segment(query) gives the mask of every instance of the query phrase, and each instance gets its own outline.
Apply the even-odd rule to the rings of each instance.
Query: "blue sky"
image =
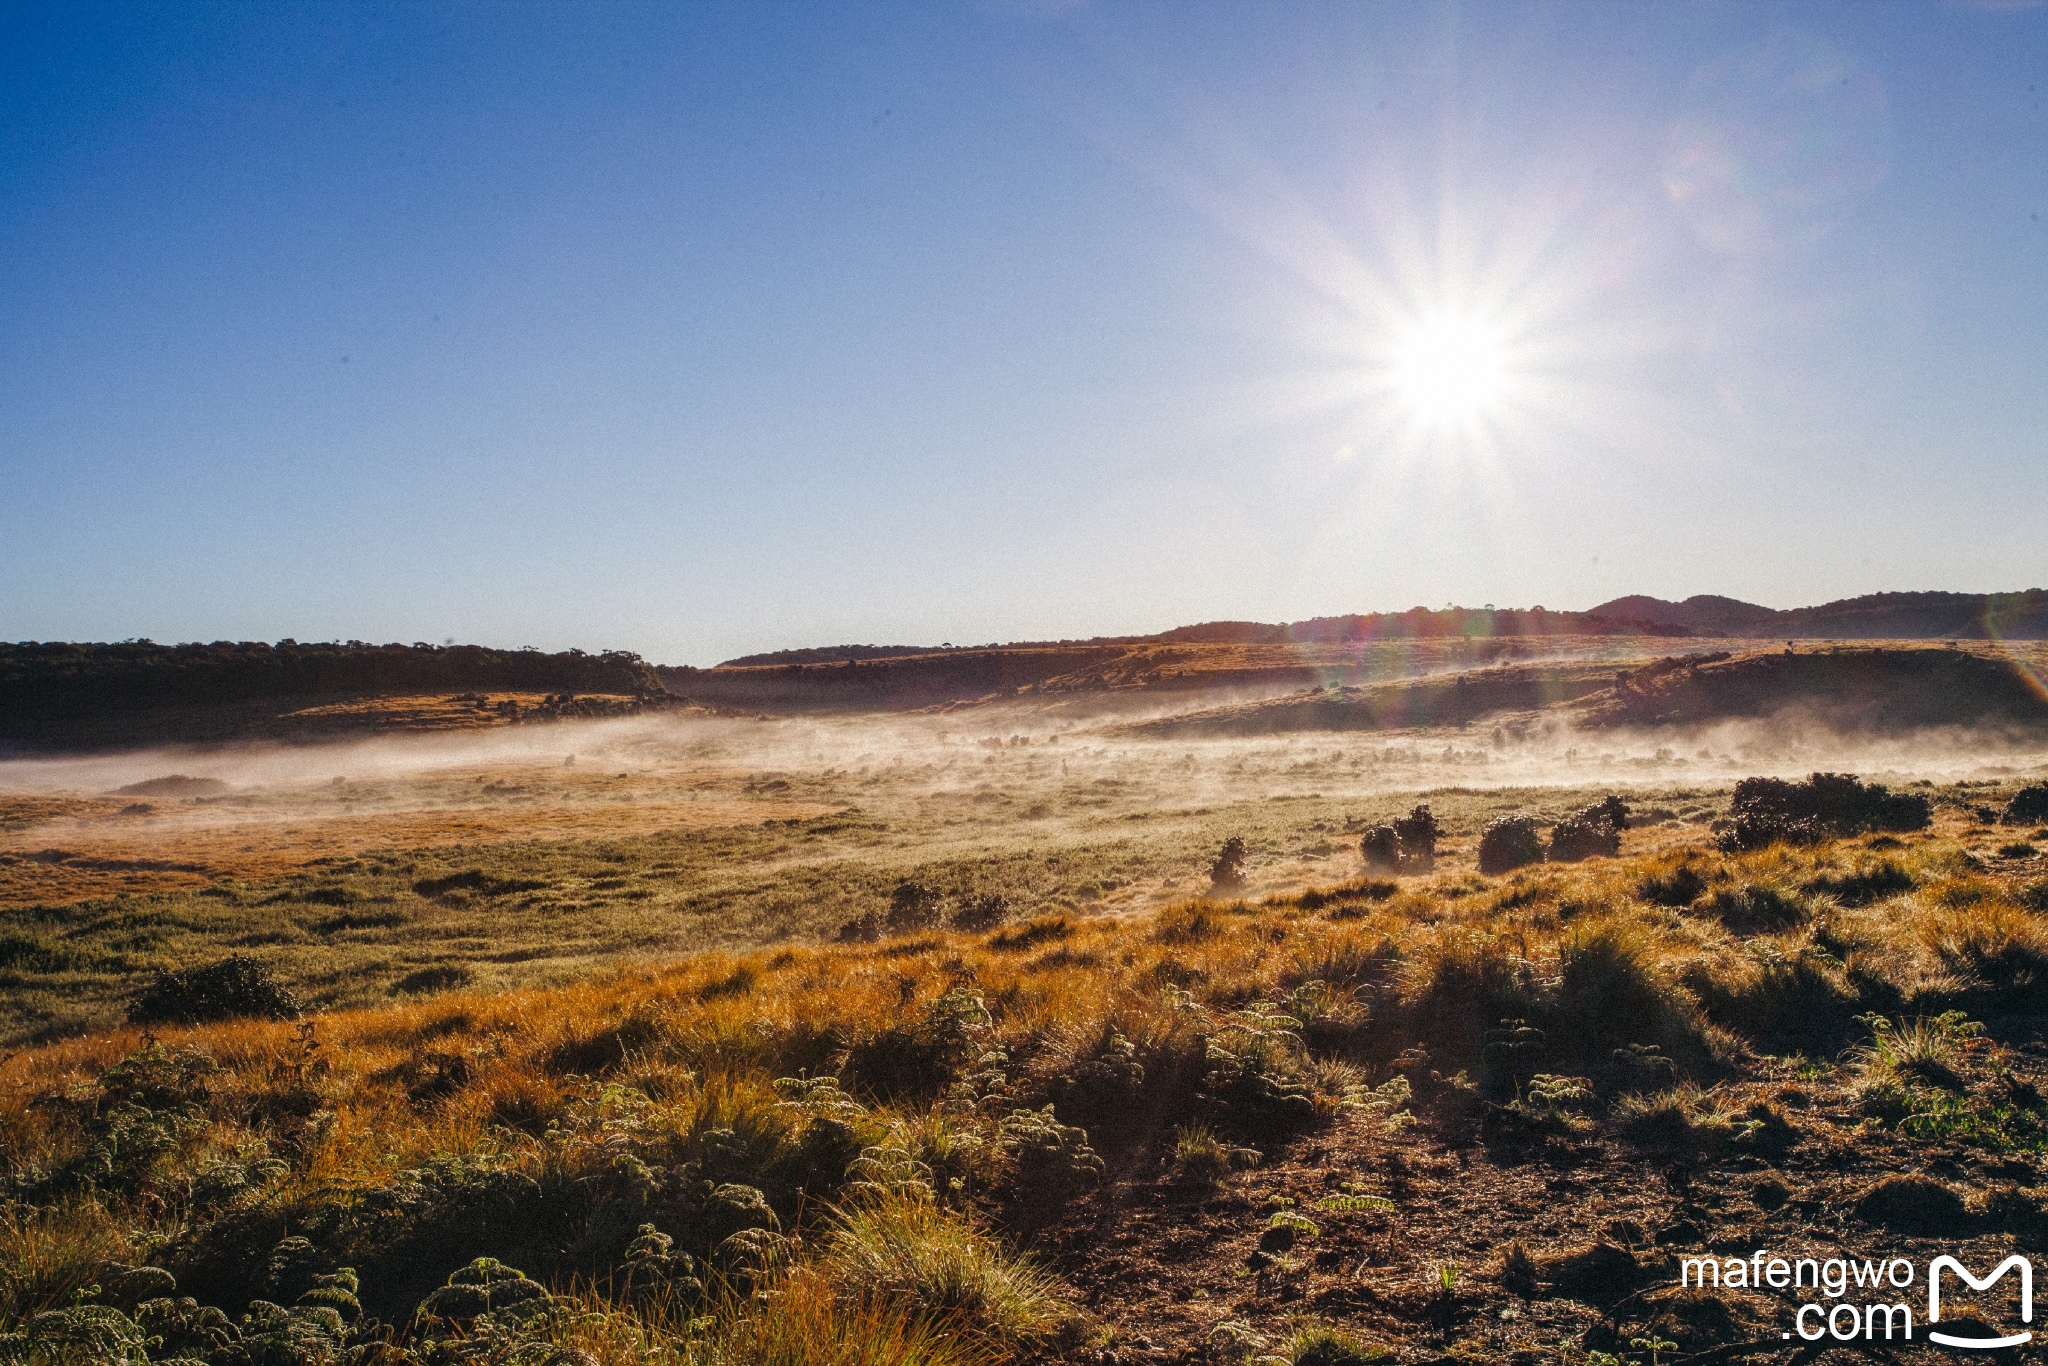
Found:
[[[0,639],[360,638],[626,648],[679,664],[792,645],[1058,637],[1461,602],[1584,607],[1619,593],[1722,593],[1784,607],[1882,589],[1990,590],[2048,585],[2048,8],[2035,5],[1246,4],[608,5],[17,5],[0,9]],[[1432,408],[1415,369],[1435,337],[1454,336],[1454,403]]]

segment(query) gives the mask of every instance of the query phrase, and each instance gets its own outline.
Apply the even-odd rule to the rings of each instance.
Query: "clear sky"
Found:
[[[1089,4],[576,4],[12,4],[0,9],[0,639],[388,639],[626,648],[675,664],[801,644],[966,642],[1146,631],[1209,618],[1281,619],[1446,603],[1584,607],[1620,593],[1722,593],[1783,607],[1884,589],[2048,586],[2048,9],[2036,4]]]

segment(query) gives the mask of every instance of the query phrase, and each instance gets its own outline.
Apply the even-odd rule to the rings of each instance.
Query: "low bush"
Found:
[[[1428,872],[1436,867],[1436,843],[1445,834],[1427,805],[1412,808],[1395,823],[1395,838],[1401,847],[1401,871],[1406,872]]]
[[[1717,970],[1704,961],[1688,965],[1680,974],[1681,981],[1696,994],[1711,1022],[1768,1053],[1798,1052],[1811,1056],[1831,1056],[1860,1031],[1855,1018],[1869,1007],[1838,964],[1808,947],[1788,954],[1767,945],[1743,962]]]
[[[1256,1140],[1275,1139],[1315,1124],[1319,1116],[1305,1076],[1307,1062],[1299,1021],[1270,1002],[1261,1001],[1231,1014],[1204,1042],[1205,1072],[1197,1095],[1218,1128]]]
[[[998,1145],[1014,1166],[1016,1189],[1023,1198],[1035,1202],[1049,1199],[1060,1203],[1100,1180],[1105,1163],[1089,1144],[1087,1130],[1058,1122],[1052,1105],[1038,1110],[1019,1109],[1006,1116],[999,1128]]]
[[[129,1010],[130,1021],[141,1024],[166,1023],[189,1024],[237,1018],[296,1019],[305,1011],[302,999],[277,980],[268,966],[248,955],[235,955],[206,966],[160,972]]]
[[[1989,994],[2005,1009],[2032,1012],[2048,1006],[2048,932],[2035,917],[2004,904],[1994,903],[1947,911],[1928,925],[1928,942],[1943,965],[1960,975],[1972,990]]]
[[[390,989],[392,995],[410,995],[431,993],[469,985],[475,978],[474,970],[465,963],[435,964],[416,970],[395,981]]]
[[[936,889],[917,881],[903,881],[893,889],[884,927],[890,934],[904,934],[941,927],[945,920],[944,898]]]
[[[1716,842],[1725,853],[1761,849],[1775,843],[1810,844],[1831,836],[1844,836],[1873,831],[1907,831],[1925,828],[1931,821],[1931,803],[1919,794],[1894,794],[1880,784],[1864,784],[1851,774],[1815,773],[1803,784],[1772,778],[1747,778],[1737,784],[1729,813],[1734,824]]]
[[[1324,1325],[1313,1325],[1296,1331],[1283,1343],[1280,1357],[1291,1366],[1366,1366],[1387,1359],[1389,1354],[1380,1349],[1368,1347],[1349,1333]]]
[[[1400,871],[1411,873],[1425,873],[1433,870],[1437,843],[1443,833],[1428,804],[1414,806],[1408,815],[1393,822],[1391,827],[1396,837]]]
[[[990,894],[970,899],[963,899],[952,920],[953,927],[964,932],[976,933],[994,929],[1008,922],[1014,913],[1014,907],[1010,899],[1000,894]]]
[[[1146,1072],[1133,1042],[1111,1026],[1054,1081],[1052,1088],[1061,1116],[1118,1135],[1139,1118],[1141,1098],[1145,1087]]]
[[[1544,860],[1544,848],[1536,819],[1525,815],[1498,817],[1483,829],[1478,851],[1479,868],[1482,873],[1497,875]]]
[[[1592,857],[1614,857],[1620,853],[1621,833],[1627,826],[1628,808],[1619,797],[1610,795],[1601,802],[1591,805],[1559,821],[1553,830],[1547,853],[1551,862],[1575,862]]]
[[[1429,806],[1425,804],[1413,807],[1407,816],[1368,828],[1360,841],[1360,852],[1368,872],[1405,873],[1426,873],[1433,870],[1437,843],[1443,833]]]
[[[1690,994],[1656,963],[1653,947],[1646,937],[1624,924],[1610,921],[1577,926],[1560,945],[1553,1034],[1564,1049],[1564,1061],[1587,1068],[1610,1061],[1616,1048],[1648,1044],[1671,1058],[1693,1063],[1704,1057],[1703,1021]]]
[[[2002,822],[2007,825],[2015,825],[2048,823],[2048,784],[2035,784],[2020,789],[2008,803],[2001,817]]]
[[[103,1269],[127,1251],[117,1227],[89,1205],[47,1206],[40,1208],[11,1207],[0,1212],[0,1322],[16,1322],[73,1303],[102,1278]]]
[[[1256,1166],[1263,1158],[1257,1150],[1228,1143],[1205,1124],[1182,1126],[1175,1135],[1174,1160],[1180,1179],[1199,1186],[1219,1186],[1232,1171]]]
[[[1477,1065],[1484,1037],[1500,1020],[1529,1017],[1534,1007],[1528,977],[1519,971],[1505,944],[1493,937],[1447,931],[1419,945],[1403,965],[1402,1011],[1407,1034],[1445,1059],[1445,1071]]]
[[[1360,853],[1368,871],[1391,873],[1399,873],[1401,865],[1399,837],[1391,825],[1381,824],[1368,828],[1360,842]]]
[[[859,1032],[846,1047],[839,1063],[854,1088],[883,1101],[929,1098],[945,1090],[976,1057],[992,1020],[980,994],[960,987],[942,994],[916,1014]]]

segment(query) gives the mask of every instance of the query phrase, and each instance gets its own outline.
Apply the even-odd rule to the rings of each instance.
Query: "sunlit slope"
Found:
[[[1153,738],[1260,735],[1299,731],[1362,731],[1464,725],[1488,716],[1531,711],[1611,689],[1617,673],[1612,661],[1571,662],[1498,667],[1373,685],[1332,687],[1191,712],[1121,727],[1120,733]]]
[[[1270,694],[1312,687],[1351,686],[1547,657],[1638,660],[1669,649],[1668,639],[1651,644],[1627,634],[1574,634],[1316,641],[1191,641],[947,651],[892,658],[660,671],[666,685],[691,701],[774,712],[896,710],[1023,697],[1074,702],[1093,696],[1155,695],[1170,703],[1198,693]]]
[[[1240,736],[1319,731],[1369,731],[1509,720],[1516,725],[1601,729],[1623,726],[1703,725],[1726,720],[1795,716],[1845,731],[1888,732],[1923,728],[1992,725],[2048,726],[2048,696],[2040,689],[2038,662],[2014,652],[1907,646],[1870,648],[1831,647],[1693,654],[1626,664],[1570,662],[1492,668],[1418,680],[1319,689],[1198,710],[1122,727],[1119,733],[1147,737]]]
[[[1668,659],[1635,671],[1604,692],[1588,697],[1568,709],[1578,725],[1681,725],[1800,712],[1845,730],[1896,730],[1929,727],[2048,723],[2048,697],[2040,688],[2035,670],[2023,658],[1940,647],[1834,648],[1750,652],[1727,658]]]

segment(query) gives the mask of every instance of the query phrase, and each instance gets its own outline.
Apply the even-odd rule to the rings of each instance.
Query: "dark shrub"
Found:
[[[1774,817],[1738,816],[1731,827],[1716,837],[1715,846],[1721,852],[1732,853],[1764,849],[1773,844],[1808,845],[1817,843],[1826,836],[1817,823],[1811,820],[1792,820]]]
[[[1367,830],[1360,843],[1360,852],[1368,871],[1398,872],[1400,868],[1399,836],[1391,825],[1381,824]]]
[[[1892,793],[1880,784],[1863,784],[1851,774],[1815,773],[1804,784],[1769,778],[1748,778],[1737,784],[1730,811],[1735,825],[1723,834],[1717,844],[1725,853],[1762,848],[1776,842],[1811,843],[1819,839],[1877,830],[1893,831],[1923,829],[1931,820],[1931,807],[1925,796]]]
[[[267,966],[251,956],[236,955],[207,966],[161,972],[137,1000],[128,1015],[132,1023],[195,1023],[233,1018],[294,1019],[304,1012],[302,1000],[276,980]]]
[[[2048,784],[2036,784],[2021,789],[2008,804],[2002,818],[2004,824],[2015,825],[2048,822]]]
[[[903,881],[893,890],[886,925],[888,932],[898,934],[939,927],[944,921],[944,904],[940,893],[927,885],[913,881]]]
[[[1619,797],[1611,795],[1600,802],[1560,820],[1553,830],[1547,857],[1554,862],[1574,862],[1597,856],[1614,857],[1620,852],[1621,831],[1627,826],[1628,808]]]
[[[1398,883],[1381,880],[1362,880],[1329,888],[1312,888],[1300,894],[1295,900],[1302,909],[1314,911],[1330,907],[1341,908],[1330,915],[1331,919],[1355,918],[1362,913],[1361,904],[1388,900],[1399,892]]]
[[[1391,825],[1398,843],[1400,870],[1404,872],[1427,872],[1433,870],[1436,846],[1442,831],[1427,804],[1414,806],[1407,817],[1394,821]]]
[[[412,889],[421,896],[432,897],[444,896],[452,892],[472,892],[486,897],[507,895],[546,889],[548,885],[545,881],[529,879],[501,879],[478,870],[467,870],[441,877],[416,881]],[[309,895],[306,900],[316,899]]]
[[[999,931],[987,941],[989,948],[998,951],[1019,951],[1032,948],[1042,943],[1064,939],[1072,934],[1073,923],[1064,915],[1055,914],[1036,918],[1018,926]]]
[[[1527,815],[1515,815],[1496,819],[1485,827],[1480,840],[1478,855],[1480,871],[1489,874],[1498,874],[1543,861],[1543,846],[1536,821]]]
[[[843,943],[854,943],[873,942],[881,937],[884,927],[884,916],[879,909],[870,908],[841,925],[836,932],[836,939]]]
[[[1504,1019],[1522,1018],[1537,1013],[1530,995],[1531,983],[1520,970],[1508,946],[1495,939],[1473,936],[1446,936],[1435,944],[1420,947],[1406,963],[1405,1024],[1409,1036],[1438,1056],[1438,1065],[1445,1074],[1480,1062],[1485,1035]]]
[[[1243,838],[1232,836],[1224,844],[1209,870],[1212,892],[1230,892],[1243,886],[1243,870],[1248,858],[1248,851]]]
[[[995,928],[1007,922],[1012,917],[1013,907],[1008,898],[1000,894],[989,894],[970,900],[964,899],[953,917],[953,928],[969,932],[979,932]]]
[[[1060,1123],[1050,1105],[1039,1110],[1021,1109],[1013,1111],[1000,1125],[1000,1147],[1014,1164],[1014,1183],[1019,1199],[1053,1208],[1100,1180],[1105,1164],[1089,1143],[1086,1129]]]
[[[419,1308],[420,1315],[453,1320],[468,1320],[493,1310],[501,1310],[515,1306],[544,1305],[549,1297],[544,1287],[517,1270],[489,1257],[478,1257],[468,1265],[451,1274],[446,1285],[423,1300]]]

